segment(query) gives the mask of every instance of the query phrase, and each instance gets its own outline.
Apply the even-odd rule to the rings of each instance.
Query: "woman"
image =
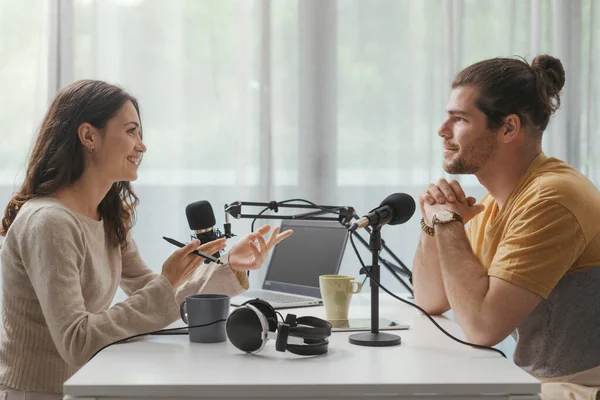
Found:
[[[77,81],[61,91],[54,100],[45,118],[31,154],[24,183],[6,207],[0,232],[5,238],[1,254],[3,286],[3,328],[0,350],[0,399],[6,393],[29,398],[60,398],[63,383],[98,350],[107,344],[133,335],[163,328],[179,318],[178,305],[187,294],[202,292],[238,294],[249,287],[245,271],[259,268],[272,247],[292,233],[279,233],[277,227],[268,239],[263,237],[270,229],[266,226],[240,240],[222,260],[224,265],[210,264],[197,270],[204,259],[191,253],[196,249],[212,254],[226,246],[225,238],[202,245],[196,240],[177,250],[164,262],[161,275],[154,274],[142,261],[130,233],[138,200],[129,183],[137,179],[137,169],[146,148],[143,142],[139,110],[137,100],[119,88],[101,81]],[[119,284],[129,297],[123,302],[110,306]]]

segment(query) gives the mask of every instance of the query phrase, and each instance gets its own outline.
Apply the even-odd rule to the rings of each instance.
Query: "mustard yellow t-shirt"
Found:
[[[494,199],[488,194],[481,200],[486,209],[473,219],[467,227],[467,234],[473,249],[490,276],[499,278],[527,289],[546,299],[562,277],[568,272],[576,272],[600,265],[600,193],[590,180],[569,165],[557,159],[548,157],[541,153],[533,162],[501,210]]]
[[[540,154],[533,162],[501,210],[492,197],[487,194],[481,201],[486,209],[473,219],[467,228],[467,235],[474,251],[489,275],[512,283],[544,297],[535,309],[517,328],[513,335],[516,341],[514,360],[517,365],[538,378],[568,381],[575,374],[591,371],[600,366],[600,323],[600,211],[600,193],[586,177],[562,161]],[[588,386],[600,386],[598,381],[588,381]]]

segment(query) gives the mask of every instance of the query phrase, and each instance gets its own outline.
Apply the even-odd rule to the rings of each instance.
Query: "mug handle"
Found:
[[[188,325],[189,325],[189,322],[187,316],[187,309],[186,304],[187,300],[185,300],[181,303],[180,308],[180,315],[182,320]]]
[[[362,289],[362,283],[357,281],[351,281],[352,289],[352,293],[355,294],[359,293]]]

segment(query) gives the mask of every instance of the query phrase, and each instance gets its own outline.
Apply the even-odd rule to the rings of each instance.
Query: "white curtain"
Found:
[[[145,261],[157,271],[174,248],[160,239],[164,235],[186,240],[189,234],[183,208],[191,202],[201,199],[211,201],[219,224],[223,224],[223,205],[237,200],[266,201],[300,197],[325,205],[350,205],[363,215],[391,193],[404,191],[416,197],[426,184],[441,177],[441,141],[437,135],[454,74],[469,64],[488,57],[520,55],[529,61],[543,51],[562,59],[567,75],[562,107],[552,121],[543,141],[545,152],[568,161],[598,183],[600,179],[599,144],[600,81],[593,74],[600,69],[600,5],[594,0],[297,0],[50,0],[0,0],[0,202],[3,206],[23,179],[26,155],[41,118],[56,90],[80,78],[96,78],[120,85],[140,100],[147,152],[134,187],[141,200],[134,233]],[[383,236],[390,248],[410,267],[419,235],[417,214],[406,225],[384,228]],[[359,264],[349,249],[340,272],[357,276]],[[472,177],[459,177],[469,193],[481,198],[483,190]],[[249,220],[233,220],[233,232],[241,235],[249,231]],[[386,270],[381,281],[395,291],[401,287]],[[263,271],[251,275],[253,285],[260,283]],[[247,209],[244,213],[257,213],[259,209]]]
[[[28,151],[32,144],[34,133],[48,105],[48,89],[47,85],[49,64],[48,56],[49,50],[48,32],[50,23],[50,11],[47,3],[39,0],[27,0],[15,2],[4,0],[0,0],[0,201],[3,215],[4,208],[16,186],[16,183],[22,181]]]

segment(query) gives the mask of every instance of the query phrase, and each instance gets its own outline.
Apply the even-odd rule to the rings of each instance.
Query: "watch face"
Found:
[[[453,219],[453,215],[452,212],[446,210],[439,212],[436,216],[438,220],[442,222],[448,222],[452,220]]]

